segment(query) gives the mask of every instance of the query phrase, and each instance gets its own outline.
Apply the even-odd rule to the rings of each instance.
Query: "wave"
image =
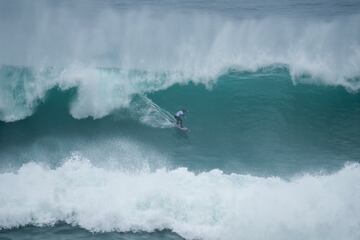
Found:
[[[119,11],[104,9],[90,18],[78,15],[70,9],[66,11],[38,6],[41,11],[33,14],[34,9],[17,13],[0,22],[0,32],[4,33],[0,41],[1,86],[0,95],[0,119],[7,122],[23,119],[31,115],[39,102],[43,101],[47,91],[55,87],[62,89],[77,88],[77,93],[70,110],[73,118],[102,118],[116,109],[128,107],[134,94],[143,94],[167,88],[175,84],[185,84],[190,81],[208,86],[217,81],[218,77],[230,70],[257,72],[265,67],[278,67],[287,69],[293,82],[304,81],[312,83],[336,86],[342,86],[350,91],[358,91],[360,87],[360,15],[338,16],[328,19],[296,19],[276,17],[233,19],[222,16],[202,13],[183,13],[170,11],[166,14],[146,9],[139,11],[131,10]],[[19,26],[27,26],[29,31],[25,32]]]
[[[47,67],[42,68],[11,66],[4,65],[0,67],[0,121],[11,122],[21,120],[32,115],[40,104],[44,102],[53,89],[57,89],[63,92],[72,91],[69,109],[71,116],[77,119],[81,119],[91,117],[95,119],[102,118],[120,109],[127,110],[131,116],[148,125],[155,127],[165,128],[172,125],[172,119],[171,114],[150,100],[147,95],[179,84],[183,85],[188,83],[203,84],[209,91],[219,79],[226,80],[227,76],[232,79],[236,77],[238,82],[245,78],[251,78],[255,80],[264,76],[272,76],[275,80],[279,78],[287,78],[287,81],[291,81],[291,74],[289,68],[283,65],[274,65],[259,69],[254,72],[236,70],[231,68],[211,78],[201,77],[195,78],[182,72],[156,72],[141,70],[125,70],[114,68],[100,68],[86,67],[80,64],[65,68]],[[321,80],[310,77],[305,74],[292,80],[296,83],[300,82],[316,84],[322,83]],[[353,80],[344,85],[351,91],[358,91],[358,80]]]
[[[184,168],[180,168],[172,170],[160,169],[153,171],[146,170],[134,172],[130,172],[118,169],[107,169],[94,166],[86,159],[76,154],[54,170],[32,162],[23,165],[18,171],[0,174],[0,228],[5,229],[28,225],[44,226],[51,225],[61,221],[96,232],[123,231],[142,231],[151,232],[157,230],[170,229],[187,239],[338,239],[359,239],[360,209],[359,205],[360,193],[358,186],[360,178],[360,164],[349,164],[339,171],[329,175],[306,175],[297,177],[287,181],[277,177],[266,178],[235,174],[224,174],[220,169],[196,174]]]

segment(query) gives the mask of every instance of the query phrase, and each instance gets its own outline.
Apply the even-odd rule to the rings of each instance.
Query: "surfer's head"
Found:
[[[182,111],[185,113],[189,112],[188,111],[187,109],[183,108],[182,107]]]

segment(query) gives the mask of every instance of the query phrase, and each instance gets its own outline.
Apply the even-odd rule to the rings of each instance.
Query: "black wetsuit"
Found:
[[[179,127],[183,128],[182,121],[181,117],[176,116],[175,114],[174,117],[176,120],[176,125],[181,126]]]

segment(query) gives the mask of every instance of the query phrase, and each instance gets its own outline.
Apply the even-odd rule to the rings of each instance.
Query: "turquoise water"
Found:
[[[159,1],[99,1],[49,2],[4,1],[0,3],[0,31],[4,33],[0,39],[0,204],[0,239],[360,239],[359,181],[360,177],[360,81],[360,25],[359,4],[355,1],[278,2],[246,1]],[[184,107],[190,110],[183,122],[191,131],[185,132],[173,128],[173,113]]]
[[[104,140],[123,136],[147,144],[170,157],[169,167],[186,167],[195,171],[207,171],[217,168],[229,173],[248,173],[267,176],[287,176],[305,171],[338,170],[348,161],[358,161],[360,153],[357,147],[359,143],[360,97],[358,93],[350,93],[341,87],[328,87],[306,84],[293,85],[286,68],[260,70],[254,73],[246,72],[229,72],[219,77],[215,83],[209,87],[190,83],[186,85],[175,85],[163,90],[148,94],[149,98],[160,107],[173,113],[185,105],[190,111],[184,124],[192,130],[188,133],[178,132],[171,128],[159,129],[140,124],[138,119],[128,112],[123,110],[116,111],[111,115],[98,120],[89,119],[77,120],[69,115],[69,105],[76,95],[76,88],[63,92],[56,89],[51,90],[32,116],[24,120],[11,123],[2,123],[1,151],[4,165],[17,166],[33,160],[33,156],[22,152],[12,153],[19,148],[32,149],[36,143],[45,155],[39,156],[46,161],[52,159],[55,167],[59,159],[65,158],[71,152],[91,141],[95,144],[98,139]],[[100,150],[97,159],[106,154]],[[135,96],[134,101],[140,101]]]

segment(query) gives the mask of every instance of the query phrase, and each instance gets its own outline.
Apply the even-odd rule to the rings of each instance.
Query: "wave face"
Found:
[[[287,181],[276,178],[260,178],[247,175],[225,174],[218,170],[195,174],[183,168],[170,171],[165,169],[149,172],[130,173],[117,170],[108,170],[92,166],[86,159],[75,156],[58,168],[52,170],[33,163],[26,164],[15,173],[4,173],[0,175],[1,206],[0,211],[0,224],[2,228],[11,228],[31,224],[40,226],[52,224],[58,221],[63,221],[69,224],[75,224],[92,231],[153,231],[157,229],[170,229],[186,239],[341,239],[355,240],[360,237],[359,225],[360,209],[358,202],[360,198],[359,182],[360,178],[359,164],[349,165],[335,174],[314,176],[307,175]]]

